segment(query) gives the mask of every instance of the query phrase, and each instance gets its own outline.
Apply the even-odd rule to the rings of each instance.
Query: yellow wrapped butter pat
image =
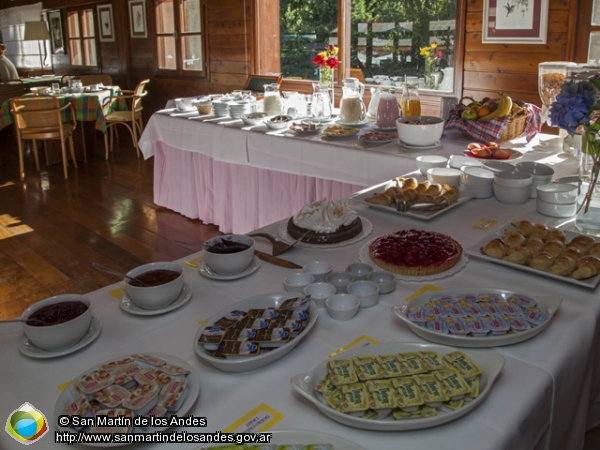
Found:
[[[377,355],[375,359],[379,367],[380,374],[384,378],[392,378],[399,377],[403,375],[402,367],[400,361],[396,357],[396,355]]]
[[[368,400],[368,395],[366,387],[364,383],[354,383],[350,384],[342,385],[341,391],[340,406],[340,411],[345,413],[352,412],[365,411],[369,409]]]
[[[398,408],[393,410],[392,414],[395,420],[401,420],[432,417],[437,415],[437,411],[436,408],[424,405],[420,407],[417,411],[413,412],[407,412],[402,410]]]
[[[341,393],[338,389],[338,393],[331,395],[325,397],[325,400],[328,406],[337,411],[340,411],[341,399]]]
[[[331,380],[334,385],[339,386],[358,382],[358,378],[355,370],[351,360],[349,359],[342,359],[338,360],[332,360],[328,361],[328,370]]]
[[[392,382],[389,380],[372,380],[365,383],[369,397],[369,407],[374,410],[387,409],[393,409],[396,405],[392,389]]]
[[[460,399],[471,392],[471,389],[464,379],[455,369],[449,368],[433,372],[433,374],[443,386],[444,391],[450,398],[450,400],[455,400]]]
[[[446,365],[441,356],[437,352],[433,351],[421,351],[416,353],[423,363],[426,368],[430,371],[442,369],[446,367]]]
[[[394,389],[397,407],[410,412],[416,411],[420,405],[424,405],[424,400],[420,392],[419,387],[413,376],[408,377],[404,377],[392,379],[392,386]]]
[[[415,352],[407,352],[396,355],[401,364],[403,371],[404,375],[414,375],[429,372],[421,360]]]
[[[314,390],[326,396],[339,394],[339,389],[332,382],[329,376],[326,376],[325,378],[315,385]]]
[[[353,364],[357,375],[360,381],[365,381],[377,379],[382,378],[380,373],[379,368],[373,356],[356,356],[351,358]]]
[[[449,396],[445,392],[441,383],[431,374],[422,374],[415,377],[414,378],[419,387],[421,395],[427,405],[435,407],[450,400]]]
[[[465,354],[461,351],[457,351],[444,355],[444,360],[452,367],[457,370],[460,375],[466,380],[472,379],[479,375],[483,373],[482,369],[478,366]]]
[[[471,389],[471,393],[467,396],[467,400],[471,400],[478,397],[480,393],[480,377],[478,376],[466,382],[468,383],[468,384]]]
[[[459,399],[461,400],[452,400],[444,404],[444,406],[453,410],[457,410],[461,408],[464,405],[465,401],[464,399]]]

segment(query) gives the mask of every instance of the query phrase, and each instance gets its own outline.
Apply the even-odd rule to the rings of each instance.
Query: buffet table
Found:
[[[52,432],[43,438],[44,448],[67,448],[66,444],[53,444],[56,421],[53,410],[64,384],[93,366],[110,359],[135,353],[163,353],[181,358],[199,371],[200,395],[189,414],[207,418],[207,428],[183,428],[189,432],[213,432],[226,429],[256,408],[269,411],[272,419],[264,431],[294,429],[326,432],[343,437],[368,449],[476,448],[481,449],[581,449],[586,426],[598,425],[597,417],[587,413],[596,407],[600,388],[598,337],[600,309],[596,291],[523,272],[470,257],[466,266],[453,276],[425,282],[397,282],[395,292],[383,296],[375,307],[360,310],[355,318],[346,322],[335,321],[321,308],[315,326],[291,353],[263,368],[243,373],[224,373],[198,359],[194,352],[194,336],[202,322],[224,308],[250,296],[283,291],[283,278],[293,271],[263,261],[257,271],[248,277],[230,281],[215,281],[201,276],[197,269],[184,264],[185,282],[193,291],[193,299],[180,308],[160,316],[136,316],[120,310],[119,301],[110,295],[121,283],[90,293],[93,313],[103,327],[99,338],[88,347],[70,355],[54,359],[33,359],[21,355],[17,347],[22,335],[19,324],[5,324],[0,331],[0,374],[4,387],[0,392],[0,416],[5,417],[25,402],[29,402],[46,414]],[[390,312],[392,306],[401,304],[426,284],[441,288],[468,287],[505,288],[541,297],[550,294],[563,296],[563,302],[548,328],[531,340],[505,347],[464,350],[470,354],[499,353],[505,357],[505,364],[489,395],[478,408],[458,420],[434,428],[402,432],[378,432],[355,429],[326,418],[315,407],[292,390],[289,380],[292,376],[309,372],[334,352],[365,336],[371,342],[405,342],[426,343]],[[536,214],[534,199],[520,206],[506,206],[492,198],[465,202],[429,222],[392,214],[350,202],[358,214],[372,223],[374,231],[359,243],[333,248],[311,249],[300,244],[282,256],[301,265],[314,260],[330,261],[338,272],[357,260],[362,247],[376,236],[400,229],[414,228],[442,231],[452,236],[466,251],[510,220],[526,218],[552,226],[562,225],[566,220],[553,219]],[[197,449],[199,444],[152,444],[143,448]],[[0,449],[23,448],[5,433],[0,433]],[[483,218],[497,222],[490,229],[483,230],[472,227]],[[282,223],[273,223],[263,230],[278,235]],[[184,260],[198,262],[199,253]]]
[[[396,142],[377,147],[365,147],[356,139],[329,141],[317,136],[299,137],[286,130],[273,132],[268,130],[265,125],[246,127],[241,120],[211,116],[200,116],[197,112],[179,113],[170,108],[153,114],[138,144],[145,158],[154,157],[154,202],[191,218],[200,218],[203,222],[217,224],[222,232],[245,233],[294,214],[303,205],[325,197],[336,199],[343,198],[362,188],[380,183],[416,169],[415,157],[424,152],[415,152],[399,146]],[[457,132],[447,130],[442,138],[440,146],[424,153],[445,155],[461,154],[468,141]],[[549,157],[548,151],[537,147],[537,139],[528,144],[522,138],[507,144],[526,153],[523,160],[537,160]],[[565,158],[559,157],[552,160],[556,163]]]

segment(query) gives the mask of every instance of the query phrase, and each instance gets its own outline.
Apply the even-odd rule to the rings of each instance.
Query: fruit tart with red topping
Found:
[[[374,263],[385,270],[397,274],[407,276],[428,276],[445,272],[457,264],[462,254],[462,247],[458,242],[448,236],[437,232],[411,229],[409,230],[402,230],[376,238],[369,246],[369,254]]]

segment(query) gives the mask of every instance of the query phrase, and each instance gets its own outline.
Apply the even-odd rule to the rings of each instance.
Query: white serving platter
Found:
[[[409,210],[405,212],[398,211],[395,206],[388,206],[373,204],[365,201],[365,199],[372,196],[376,193],[382,193],[390,187],[396,186],[396,183],[393,179],[385,182],[365,189],[356,193],[352,194],[349,198],[371,208],[402,216],[407,216],[422,220],[430,220],[458,206],[475,197],[475,194],[470,192],[460,192],[458,200],[445,208],[433,211],[413,211]]]
[[[558,275],[531,267],[526,265],[522,265],[491,257],[486,255],[481,252],[481,248],[485,246],[491,240],[497,238],[501,238],[505,236],[505,230],[512,230],[514,227],[510,224],[515,220],[511,220],[501,227],[496,231],[491,233],[465,251],[470,256],[490,262],[515,269],[521,272],[531,273],[563,282],[588,288],[595,289],[600,281],[600,275],[585,279],[579,280],[572,278]],[[581,235],[580,233],[565,230],[567,243],[575,237]]]
[[[315,395],[314,386],[327,375],[327,361],[322,362],[311,373],[295,375],[291,380],[292,387],[301,395],[314,404],[323,414],[336,421],[351,427],[376,431],[407,431],[435,427],[457,419],[467,414],[480,405],[488,396],[494,381],[502,369],[504,362],[504,357],[496,353],[467,355],[484,371],[480,378],[480,395],[472,401],[465,403],[463,407],[457,410],[449,412],[438,410],[438,415],[432,417],[402,420],[397,421],[389,417],[383,420],[369,420],[336,411],[323,402]],[[337,355],[333,359],[343,359],[361,355],[380,355],[430,350],[437,351],[441,356],[456,350],[454,348],[432,344],[412,343],[389,343],[352,349]]]
[[[228,313],[235,310],[247,311],[253,308],[277,308],[286,300],[300,297],[303,295],[296,292],[285,292],[287,293],[264,294],[248,298],[224,308],[209,319],[202,325],[195,335],[194,340],[194,349],[198,357],[202,360],[225,372],[242,372],[254,370],[272,363],[284,356],[295,348],[305,337],[315,325],[318,315],[318,308],[314,302],[310,300],[309,311],[309,320],[302,332],[288,343],[280,347],[267,352],[263,352],[256,356],[229,359],[214,357],[211,352],[206,351],[203,346],[198,341],[205,328],[210,326]]]
[[[155,353],[143,353],[162,359],[171,365],[178,366],[187,370],[190,372],[187,377],[188,394],[180,409],[174,413],[167,413],[171,416],[186,417],[199,396],[200,390],[200,386],[199,382],[200,376],[198,371],[185,361],[177,357],[165,354]],[[55,405],[54,412],[54,424],[58,424],[58,417],[62,415],[65,407],[77,397],[75,382],[79,377],[96,369],[100,366],[109,362],[123,359],[131,355],[125,355],[120,357],[110,359],[95,366],[78,375],[60,395]],[[162,432],[171,427],[155,427],[144,430],[137,427],[133,429],[133,433],[145,433]],[[93,447],[118,447],[128,445],[132,445],[127,443],[93,444],[83,443],[82,445]],[[64,427],[57,425],[59,431],[78,432],[73,428]],[[137,363],[144,368],[153,366],[136,360]]]
[[[548,294],[536,295],[504,289],[476,288],[463,287],[442,290],[426,293],[402,305],[396,305],[391,308],[394,314],[407,324],[416,335],[430,341],[445,345],[450,345],[460,347],[480,348],[512,345],[533,338],[549,326],[562,301],[562,297]],[[409,320],[407,315],[409,306],[422,306],[429,301],[430,296],[444,294],[456,295],[469,293],[477,295],[482,294],[501,294],[505,299],[514,294],[526,295],[538,301],[538,308],[548,314],[546,321],[539,325],[528,330],[499,336],[477,337],[448,334],[432,331]]]

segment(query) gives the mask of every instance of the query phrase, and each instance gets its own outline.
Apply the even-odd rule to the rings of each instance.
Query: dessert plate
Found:
[[[170,416],[186,417],[200,394],[200,374],[195,368],[185,361],[177,357],[165,354],[155,353],[143,353],[145,354],[159,358],[167,362],[167,364],[180,367],[186,369],[190,373],[186,376],[188,393],[179,410],[167,413]],[[59,416],[63,415],[63,411],[68,404],[74,400],[78,393],[73,381],[61,394],[55,404],[53,422],[56,426]],[[170,428],[168,427],[154,427],[147,431],[135,426],[132,433],[160,433]],[[121,357],[115,358],[92,367],[73,378],[75,382],[82,374],[88,373],[111,361],[121,360],[131,355],[126,355]],[[125,446],[131,444],[123,443],[97,444],[92,444],[82,443],[81,445],[92,447],[100,447],[104,448]],[[70,428],[58,426],[59,431],[77,432],[74,428]],[[135,360],[143,368],[154,367],[149,364]]]
[[[194,338],[194,348],[198,357],[202,360],[225,372],[245,372],[263,367],[281,358],[295,348],[305,337],[315,324],[318,316],[318,308],[314,301],[310,301],[308,322],[300,334],[289,342],[268,352],[261,353],[255,356],[241,357],[230,359],[215,357],[205,349],[198,341],[203,332],[204,328],[209,327],[227,314],[235,310],[246,311],[252,308],[264,309],[269,308],[277,308],[286,300],[302,297],[302,294],[295,292],[284,292],[286,293],[264,294],[248,298],[224,308],[209,319],[200,327]]]
[[[310,117],[307,119],[309,120],[316,123],[323,123],[332,122],[336,120],[337,120],[338,116],[336,115],[332,115],[332,116],[328,118]]]
[[[412,151],[422,151],[434,149],[440,146],[441,144],[441,140],[439,140],[433,144],[425,146],[416,146],[404,143],[403,141],[399,140],[399,145],[402,147]]]
[[[119,302],[119,307],[123,310],[131,314],[146,316],[161,315],[179,308],[185,304],[191,299],[193,294],[192,289],[184,282],[182,290],[177,298],[169,305],[163,308],[154,310],[145,309],[138,306],[130,300],[125,290]]]
[[[468,157],[477,159],[495,161],[514,161],[519,159],[523,157],[523,153],[517,150],[511,149],[502,149],[511,152],[511,155],[507,158],[483,158],[472,155],[474,154],[469,150],[465,150],[464,149],[463,154]]]
[[[371,222],[363,216],[359,216],[362,222],[363,228],[361,232],[356,236],[345,241],[328,244],[315,244],[302,242],[300,241],[295,245],[298,247],[317,249],[328,249],[350,245],[360,241],[367,237],[371,232],[373,227]],[[279,224],[278,231],[279,237],[288,244],[292,244],[296,239],[290,236],[287,231],[287,224],[289,219],[285,219]]]
[[[48,351],[40,349],[29,342],[25,335],[22,336],[18,346],[19,351],[24,355],[32,358],[41,359],[55,358],[67,355],[75,352],[89,345],[100,335],[101,327],[99,320],[93,316],[92,317],[90,327],[82,339],[73,346],[59,351]]]
[[[372,133],[367,133],[359,135],[358,139],[360,143],[366,146],[375,146],[384,145],[394,141],[397,137],[397,134],[390,133],[386,135],[381,133],[376,134]]]
[[[505,289],[475,288],[464,287],[460,288],[445,289],[426,293],[402,305],[396,305],[391,308],[394,314],[407,324],[416,335],[430,341],[445,345],[476,348],[503,346],[515,344],[533,338],[549,326],[562,301],[562,297],[555,295],[532,295],[521,292],[517,292]],[[421,307],[430,300],[432,294],[439,295],[450,294],[448,295],[469,294],[477,295],[484,294],[497,294],[506,299],[514,294],[524,295],[536,299],[539,310],[547,313],[547,318],[543,323],[528,330],[497,336],[475,337],[441,333],[427,329],[408,319],[408,308],[414,306]]]
[[[460,408],[450,412],[438,410],[438,414],[432,417],[398,420],[389,417],[383,420],[377,420],[365,419],[340,412],[331,408],[318,397],[313,387],[327,375],[327,361],[322,362],[311,373],[296,375],[291,379],[292,387],[301,395],[311,402],[325,415],[338,422],[351,427],[377,431],[401,431],[414,430],[435,427],[454,420],[467,414],[484,402],[488,395],[495,380],[501,371],[504,364],[504,358],[501,354],[489,353],[477,353],[468,355],[483,371],[480,377],[480,395]],[[390,343],[386,344],[373,345],[349,350],[333,357],[332,359],[344,359],[364,355],[387,355],[404,352],[435,351],[442,355],[452,352],[453,348],[432,344],[410,343]]]
[[[221,275],[213,271],[209,268],[207,264],[204,260],[200,262],[199,270],[200,274],[206,277],[211,279],[225,281],[234,280],[245,277],[257,271],[260,266],[260,260],[258,257],[254,256],[252,263],[243,271],[237,274],[231,275]]]
[[[369,249],[370,244],[377,238],[375,238],[364,244],[359,253],[359,258],[360,262],[372,265],[374,269],[391,273],[399,280],[406,281],[414,281],[418,282],[429,281],[444,278],[453,275],[463,269],[469,261],[464,252],[462,254],[458,262],[452,267],[446,271],[437,274],[425,276],[409,276],[396,274],[374,264],[370,256]]]
[[[382,132],[386,133],[397,133],[397,127],[379,127],[375,122],[371,127],[373,130]]]

